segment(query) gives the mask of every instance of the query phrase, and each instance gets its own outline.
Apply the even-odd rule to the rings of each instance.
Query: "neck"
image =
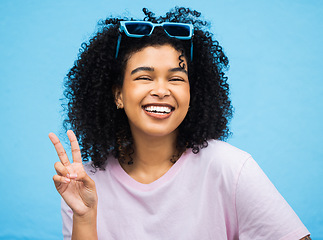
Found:
[[[142,137],[139,135],[133,134],[134,144],[134,153],[132,156],[133,160],[133,164],[129,165],[126,163],[121,165],[124,169],[131,177],[140,182],[145,183],[149,183],[155,181],[167,172],[171,168],[173,164],[171,160],[174,154],[177,154],[176,147],[176,141],[177,133],[175,132],[164,137]]]

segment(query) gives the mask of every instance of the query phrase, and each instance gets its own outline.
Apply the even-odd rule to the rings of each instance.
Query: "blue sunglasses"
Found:
[[[150,36],[153,32],[155,27],[162,27],[168,36],[171,37],[183,40],[191,40],[191,62],[193,59],[193,43],[192,38],[194,29],[192,24],[181,23],[165,22],[160,24],[144,21],[120,21],[119,31],[125,33],[129,37],[140,38],[146,36]],[[119,34],[118,38],[115,58],[119,57],[118,56],[121,40],[121,34]]]

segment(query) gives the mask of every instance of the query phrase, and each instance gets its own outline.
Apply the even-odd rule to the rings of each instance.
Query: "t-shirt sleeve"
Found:
[[[64,200],[62,198],[61,203],[61,211],[63,226],[62,232],[63,234],[63,239],[66,240],[70,240],[72,235],[73,217],[73,212],[70,207],[66,204]]]
[[[263,239],[261,240],[272,239],[291,240],[300,239],[309,234],[309,232],[292,209],[280,194],[254,160],[250,157],[244,164],[242,168],[238,179],[236,191],[236,208],[238,220],[239,232],[239,239],[243,240],[248,239]]]

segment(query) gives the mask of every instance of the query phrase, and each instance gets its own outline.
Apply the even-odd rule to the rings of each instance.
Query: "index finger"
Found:
[[[71,149],[72,153],[73,161],[74,162],[82,163],[82,161],[80,149],[77,139],[73,131],[68,129],[67,134],[71,144]]]
[[[54,146],[58,156],[63,165],[66,166],[70,165],[70,163],[67,155],[66,152],[59,139],[54,133],[49,133],[49,137]]]

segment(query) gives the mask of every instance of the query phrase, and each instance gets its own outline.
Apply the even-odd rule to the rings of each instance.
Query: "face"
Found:
[[[179,66],[180,61],[178,57],[182,54],[169,45],[161,46],[149,46],[136,53],[132,54],[127,63],[125,71],[123,87],[115,92],[116,98],[116,103],[119,107],[123,107],[128,118],[133,136],[148,136],[159,137],[172,135],[176,136],[176,129],[184,119],[188,111],[190,99],[190,87],[188,79],[188,72],[186,60],[184,69]]]

